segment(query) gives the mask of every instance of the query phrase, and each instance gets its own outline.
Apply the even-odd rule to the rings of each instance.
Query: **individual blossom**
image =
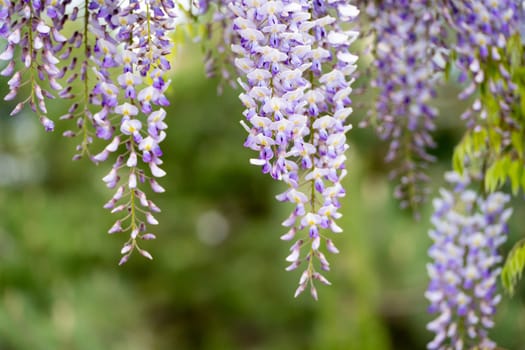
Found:
[[[409,207],[417,216],[419,206],[428,196],[426,166],[435,159],[428,151],[436,145],[431,134],[434,129],[437,111],[431,104],[436,94],[435,87],[438,74],[443,68],[441,64],[442,59],[441,40],[443,29],[432,1],[425,0],[409,1],[399,1],[387,0],[376,4],[372,2],[367,6],[372,36],[374,43],[373,60],[376,71],[371,85],[379,91],[373,114],[376,129],[381,139],[389,141],[389,149],[385,160],[396,165],[390,176],[398,181],[394,194],[401,202],[401,207]]]
[[[212,1],[208,0],[193,0],[190,2],[191,8],[191,14],[197,16],[205,15],[209,8]]]
[[[490,193],[484,198],[469,188],[470,178],[451,171],[445,176],[453,190],[440,189],[440,197],[433,200],[434,212],[432,219],[433,228],[428,232],[434,244],[428,250],[433,262],[427,266],[430,282],[425,295],[430,302],[429,312],[439,315],[426,328],[435,333],[435,337],[428,345],[428,349],[495,349],[495,344],[488,338],[488,330],[494,326],[494,315],[501,297],[497,292],[497,282],[501,269],[498,267],[502,259],[497,250],[505,242],[508,231],[507,223],[513,209],[505,209],[511,197],[501,192]]]
[[[341,181],[346,174],[345,165],[347,145],[345,133],[351,128],[346,120],[352,111],[350,107],[351,79],[357,57],[349,53],[349,46],[357,36],[357,32],[341,29],[341,23],[353,21],[358,13],[358,9],[344,1],[335,1],[330,3],[303,1],[235,1],[229,6],[235,15],[233,27],[240,39],[238,44],[231,45],[235,56],[235,64],[242,78],[239,82],[244,92],[239,96],[245,107],[243,125],[249,134],[244,145],[257,152],[259,156],[250,161],[275,179],[285,183],[289,188],[277,196],[277,200],[292,203],[295,207],[292,213],[282,224],[289,229],[281,238],[285,240],[296,240],[287,259],[290,263],[286,270],[295,270],[304,261],[307,265],[300,279],[296,297],[308,287],[313,297],[317,299],[317,291],[313,282],[317,280],[330,285],[326,278],[315,269],[314,261],[318,262],[322,270],[329,271],[329,264],[321,248],[322,242],[331,253],[339,252],[331,240],[324,235],[327,230],[337,233],[342,231],[335,221],[341,217],[339,200],[345,193]]]

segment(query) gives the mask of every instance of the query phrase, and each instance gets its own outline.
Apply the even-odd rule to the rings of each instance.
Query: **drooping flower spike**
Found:
[[[435,87],[439,73],[444,69],[443,51],[441,45],[443,29],[442,23],[438,19],[437,11],[429,0],[405,1],[387,0],[377,4],[373,2],[369,3],[366,9],[370,22],[374,45],[373,58],[375,73],[372,84],[379,92],[373,113],[376,130],[381,138],[390,142],[386,161],[395,163],[396,168],[390,176],[398,181],[394,194],[401,202],[401,207],[409,207],[417,216],[420,205],[428,196],[426,166],[435,159],[429,152],[429,148],[433,148],[435,143],[431,134],[435,127],[436,110],[431,103],[436,94]]]
[[[233,22],[235,15],[231,10],[229,6],[232,0],[220,0],[208,1],[199,1],[194,7],[200,9],[199,14],[203,14],[202,9],[212,9],[211,19],[206,28],[206,37],[202,38],[204,46],[206,49],[204,60],[205,73],[208,78],[215,77],[219,77],[219,82],[217,90],[218,94],[222,94],[225,85],[227,84],[234,88],[238,87],[236,80],[237,76],[234,61],[235,56],[231,54],[230,46],[239,44],[240,38],[238,34],[233,28]]]
[[[501,192],[490,193],[486,198],[480,197],[478,193],[468,188],[472,179],[454,172],[446,173],[446,179],[452,190],[440,189],[440,197],[433,200],[434,210],[432,221],[433,227],[428,234],[434,242],[428,252],[433,261],[428,266],[430,281],[425,297],[431,302],[429,312],[439,314],[426,328],[435,333],[435,337],[428,345],[428,349],[495,349],[495,344],[488,338],[488,330],[493,327],[496,308],[501,298],[496,290],[498,277],[501,271],[499,266],[502,259],[497,249],[505,242],[508,231],[507,223],[513,209],[505,209],[511,197]]]
[[[145,2],[131,1],[125,6],[119,2],[108,0],[104,6],[91,5],[97,20],[93,29],[97,40],[93,49],[93,60],[98,64],[92,69],[97,81],[92,91],[91,102],[100,108],[93,116],[97,137],[109,141],[106,147],[99,153],[93,156],[95,163],[104,162],[113,153],[117,155],[116,159],[111,170],[103,179],[108,188],[116,188],[115,194],[104,206],[112,212],[123,212],[124,216],[116,221],[109,231],[110,234],[129,231],[130,237],[120,252],[124,255],[119,264],[125,263],[135,249],[144,256],[151,259],[151,254],[139,247],[138,239],[154,239],[154,235],[146,232],[147,225],[157,225],[158,221],[153,215],[160,210],[146,195],[140,188],[145,183],[155,192],[165,192],[156,179],[167,174],[160,168],[162,152],[159,144],[165,139],[167,125],[164,121],[167,112],[162,108],[170,104],[165,95],[170,82],[165,78],[171,66],[166,56],[170,53],[171,45],[168,35],[174,28],[174,5],[171,1],[149,0]],[[119,185],[121,173],[125,175],[125,181]]]
[[[62,32],[63,27],[70,15],[66,14],[72,1],[62,1],[51,4],[41,1],[25,1],[1,1],[0,6],[0,36],[6,40],[6,45],[0,56],[0,60],[8,62],[6,66],[0,73],[3,76],[10,77],[8,83],[9,91],[3,100],[10,101],[16,98],[24,85],[28,85],[29,92],[27,97],[17,104],[11,113],[12,116],[18,114],[26,104],[37,114],[46,131],[54,131],[54,122],[48,118],[46,100],[51,99],[57,96],[63,99],[71,97],[68,89],[64,89],[58,81],[64,74],[64,70],[59,68],[60,58],[65,60],[68,56],[69,48],[68,42],[73,43],[77,41],[77,37],[75,33],[69,38],[65,37]],[[16,57],[20,57],[23,66],[17,65]]]
[[[331,239],[325,236],[325,230],[337,233],[343,231],[334,221],[341,217],[339,200],[345,193],[340,181],[346,174],[345,165],[347,145],[345,133],[351,128],[346,121],[351,112],[349,94],[357,57],[347,50],[358,34],[340,28],[341,23],[353,21],[358,13],[356,8],[344,1],[234,1],[230,7],[236,17],[233,23],[234,29],[240,37],[240,43],[231,47],[236,56],[235,63],[243,77],[239,82],[244,91],[239,97],[246,108],[242,124],[248,132],[245,146],[259,153],[259,157],[251,160],[252,164],[259,166],[276,180],[282,181],[290,188],[278,196],[277,200],[293,203],[295,207],[292,213],[282,224],[290,229],[281,238],[286,241],[296,239],[286,260],[291,263],[286,270],[295,270],[304,261],[307,265],[300,279],[296,295],[301,293],[309,286],[312,297],[317,298],[314,279],[329,285],[329,281],[315,269],[314,260],[319,261],[322,270],[329,270],[329,263],[320,248],[323,241],[332,253],[338,252]],[[302,230],[308,231],[305,237],[301,237]]]
[[[0,59],[9,62],[0,74],[11,77],[9,83],[10,90],[5,100],[15,99],[25,84],[29,85],[29,96],[15,107],[11,115],[18,113],[27,102],[38,115],[47,131],[54,130],[54,122],[47,117],[46,99],[57,97],[62,99],[79,98],[72,101],[67,113],[59,119],[75,119],[80,132],[69,130],[63,134],[69,137],[82,135],[75,159],[90,153],[88,148],[94,137],[108,141],[106,146],[100,153],[90,156],[95,163],[105,162],[113,153],[116,159],[111,170],[103,180],[109,188],[116,188],[115,194],[105,206],[113,212],[124,212],[124,217],[118,220],[108,232],[131,231],[130,238],[122,250],[122,264],[136,248],[144,256],[151,258],[150,254],[138,246],[137,239],[153,239],[154,235],[146,232],[146,224],[155,225],[159,222],[152,214],[160,210],[139,187],[145,183],[155,192],[165,191],[155,179],[166,174],[160,167],[162,151],[159,145],[164,139],[167,125],[164,121],[167,112],[162,108],[170,104],[164,95],[171,82],[165,77],[171,66],[166,56],[171,52],[170,32],[174,29],[175,3],[171,0],[123,1],[111,0],[86,0],[82,2],[62,1],[0,1],[0,34],[7,42]],[[17,71],[17,53],[22,59],[21,69]],[[118,183],[123,173],[125,177],[124,184]],[[63,32],[73,32],[68,38]],[[80,74],[75,71],[80,64]],[[80,77],[81,84],[75,84]]]
[[[459,96],[462,100],[474,95],[476,98],[471,106],[461,117],[466,120],[468,128],[484,127],[488,125],[497,129],[504,138],[510,139],[509,130],[519,129],[519,123],[512,118],[511,106],[518,101],[517,96],[516,86],[511,77],[508,47],[509,42],[513,36],[519,36],[520,20],[523,11],[521,1],[513,0],[493,1],[487,0],[471,2],[452,0],[447,0],[443,10],[443,15],[455,33],[455,41],[452,47],[456,54],[455,65],[460,71],[458,82],[467,84]]]

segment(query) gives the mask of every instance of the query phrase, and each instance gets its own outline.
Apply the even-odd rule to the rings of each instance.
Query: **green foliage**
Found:
[[[504,157],[495,160],[486,170],[484,180],[485,180],[484,185],[486,191],[490,192],[494,192],[504,184],[509,174],[510,164],[510,160],[508,156],[502,156]]]
[[[499,49],[500,56],[509,59],[495,60],[491,58],[481,62],[485,78],[478,88],[478,97],[485,111],[486,115],[474,130],[467,130],[461,141],[455,148],[453,156],[453,166],[456,171],[462,173],[466,164],[482,172],[484,176],[484,191],[489,192],[496,191],[508,182],[514,195],[518,194],[520,189],[525,190],[525,173],[524,168],[525,160],[524,149],[525,137],[524,133],[525,125],[525,71],[523,64],[524,51],[520,36],[516,35],[510,39],[505,49]],[[512,106],[510,116],[512,123],[508,123],[503,116],[503,107],[491,92],[489,81],[507,84],[507,79],[503,77],[504,72],[509,72],[512,82],[516,87],[514,94],[516,104]],[[480,158],[484,159],[483,163],[478,162]]]
[[[486,152],[487,148],[488,131],[483,128],[475,131],[470,130],[466,131],[466,132],[461,140],[454,150],[453,158],[453,162],[454,170],[462,174],[464,170],[465,164],[470,160],[474,160],[479,158],[479,154]]]
[[[515,291],[515,287],[521,278],[525,264],[525,238],[515,244],[511,251],[508,255],[504,266],[502,272],[501,277],[502,283],[507,292],[511,295],[513,295]]]

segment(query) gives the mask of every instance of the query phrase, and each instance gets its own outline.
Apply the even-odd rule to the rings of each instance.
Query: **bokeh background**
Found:
[[[152,197],[163,210],[158,216],[157,240],[144,243],[155,259],[150,262],[136,253],[125,266],[117,267],[124,236],[105,234],[115,218],[101,207],[112,194],[101,181],[110,164],[94,165],[87,160],[71,162],[77,140],[62,138],[60,134],[72,125],[58,122],[55,134],[46,134],[29,111],[14,118],[8,117],[13,105],[0,104],[0,350],[95,349],[128,350],[159,349],[200,349],[295,350],[299,349],[396,350],[423,349],[433,335],[424,328],[430,317],[423,294],[427,284],[426,272],[430,205],[423,207],[420,221],[400,209],[391,195],[393,186],[388,180],[389,167],[382,162],[387,148],[370,130],[355,128],[348,134],[351,146],[345,183],[348,195],[343,202],[342,234],[334,239],[342,254],[330,257],[333,270],[326,275],[334,285],[319,287],[320,301],[314,302],[307,292],[295,300],[293,296],[301,271],[284,272],[289,244],[278,239],[283,232],[280,222],[288,215],[289,207],[273,199],[283,188],[247,162],[253,153],[241,147],[246,133],[238,122],[242,117],[236,91],[227,88],[221,96],[216,95],[218,80],[204,78],[202,55],[198,45],[187,45],[179,51],[175,65],[168,117],[168,136],[163,145],[166,176],[162,181],[168,192]],[[441,112],[436,138],[440,145],[434,152],[440,160],[431,168],[433,194],[442,182],[442,172],[450,168],[453,145],[460,139],[463,126],[457,117],[466,104],[457,102],[459,87],[451,83],[441,88],[438,102]],[[492,336],[505,350],[525,350],[525,295],[523,285],[513,298],[504,297]],[[523,198],[517,198],[510,237],[504,253],[523,235]],[[355,97],[354,127],[366,115],[371,102],[369,95]],[[55,116],[63,114],[59,100],[49,106]],[[5,78],[0,85],[5,95]]]

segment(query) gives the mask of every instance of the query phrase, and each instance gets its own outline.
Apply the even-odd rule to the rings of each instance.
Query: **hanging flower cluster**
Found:
[[[476,92],[492,96],[495,106],[488,106],[478,97],[473,104],[461,117],[467,121],[467,126],[472,129],[488,122],[500,128],[500,132],[505,133],[510,129],[519,127],[517,122],[511,116],[511,109],[516,100],[516,86],[512,81],[509,69],[509,57],[507,49],[510,38],[519,32],[520,16],[522,11],[520,2],[515,0],[493,1],[488,0],[471,2],[449,0],[442,14],[455,31],[456,39],[453,48],[457,56],[455,62],[460,71],[459,83],[467,83],[466,87],[459,96],[462,100],[471,96]],[[496,75],[489,73],[493,69],[497,71]]]
[[[379,90],[374,113],[377,132],[382,139],[390,141],[386,161],[399,163],[391,178],[399,178],[399,183],[395,190],[395,195],[401,202],[401,207],[409,207],[417,213],[418,206],[426,199],[428,192],[425,184],[428,180],[425,169],[429,163],[435,160],[428,150],[436,145],[430,133],[435,129],[434,121],[438,111],[429,104],[435,96],[436,74],[444,69],[441,46],[443,26],[437,19],[437,15],[432,2],[427,0],[407,1],[386,0],[378,4],[370,3],[366,9],[371,21],[371,32],[375,40],[374,63],[377,72],[371,84]]]
[[[54,123],[47,115],[46,100],[57,97],[66,98],[70,97],[69,90],[62,87],[58,81],[63,77],[68,68],[74,70],[74,63],[62,70],[58,65],[61,59],[66,61],[71,51],[71,46],[78,42],[79,37],[75,34],[68,38],[61,34],[65,21],[76,16],[74,11],[70,14],[66,14],[66,8],[70,2],[66,1],[54,2],[50,6],[41,1],[1,1],[0,6],[0,36],[6,40],[7,45],[0,56],[0,60],[8,62],[6,66],[0,73],[3,76],[10,77],[8,83],[9,91],[4,100],[9,101],[13,100],[19,95],[19,91],[25,84],[29,85],[28,95],[12,110],[11,115],[17,115],[27,103],[38,116],[46,131],[54,131]],[[23,65],[18,67],[15,57],[19,53]]]
[[[485,198],[479,198],[475,191],[468,189],[470,179],[455,172],[446,173],[446,179],[453,188],[452,192],[442,189],[440,198],[434,199],[434,213],[432,217],[433,228],[429,234],[434,243],[428,252],[434,263],[428,265],[428,272],[431,280],[425,296],[431,302],[430,311],[440,315],[427,326],[436,336],[428,345],[428,349],[494,349],[495,345],[488,337],[488,331],[494,324],[493,317],[501,296],[496,293],[496,283],[501,270],[498,266],[502,259],[497,249],[506,241],[507,223],[513,209],[504,209],[510,199],[508,195],[498,192],[490,194]]]
[[[149,0],[144,2],[132,1],[125,5],[118,1],[107,1],[103,6],[93,0],[89,8],[91,17],[90,27],[95,37],[95,44],[92,58],[96,64],[93,71],[97,81],[91,92],[91,103],[101,108],[91,117],[96,129],[96,137],[110,141],[104,149],[93,157],[94,162],[104,162],[112,152],[118,155],[111,170],[103,179],[108,188],[116,188],[115,194],[104,206],[112,212],[124,212],[124,216],[116,221],[109,231],[111,234],[124,231],[131,231],[130,237],[122,249],[123,256],[119,264],[125,263],[136,248],[143,256],[152,259],[150,253],[140,248],[136,239],[154,239],[154,235],[147,232],[146,225],[157,225],[158,221],[152,214],[161,210],[139,188],[141,184],[147,183],[153,192],[165,192],[155,179],[166,175],[165,171],[160,168],[162,152],[159,144],[165,139],[167,125],[164,121],[167,112],[162,108],[170,104],[164,94],[170,83],[165,77],[171,66],[166,57],[170,52],[172,45],[168,37],[169,32],[174,29],[174,3],[170,1]],[[123,183],[119,185],[121,173],[127,178]],[[146,173],[144,167],[150,168]]]
[[[349,45],[355,40],[358,33],[341,29],[339,24],[352,21],[359,13],[356,8],[344,1],[235,1],[230,6],[236,17],[232,24],[240,37],[240,44],[232,46],[232,51],[238,56],[234,62],[244,77],[239,83],[244,91],[239,97],[246,108],[244,114],[246,121],[241,122],[249,134],[244,146],[258,152],[259,157],[251,160],[252,164],[259,166],[276,180],[283,181],[289,188],[277,197],[278,201],[291,202],[295,207],[291,215],[282,224],[290,229],[281,239],[292,240],[303,228],[308,231],[307,237],[296,240],[287,259],[291,264],[286,270],[295,270],[305,259],[307,266],[301,277],[296,296],[305,290],[309,284],[312,297],[317,298],[317,292],[312,280],[330,284],[314,267],[314,259],[319,260],[322,270],[329,270],[329,263],[320,249],[321,241],[325,242],[328,250],[334,253],[338,252],[331,240],[320,231],[324,229],[337,233],[342,230],[335,222],[341,215],[339,198],[346,194],[340,182],[346,174],[345,165],[347,144],[345,134],[350,128],[346,121],[352,111],[349,98],[351,79],[357,57],[348,52]],[[300,252],[303,248],[307,249],[306,255]]]
[[[68,113],[59,119],[66,120],[76,118],[79,133],[69,130],[63,134],[68,137],[82,136],[75,159],[89,153],[88,147],[96,137],[107,141],[107,147],[91,158],[95,163],[105,162],[111,154],[117,155],[112,168],[103,180],[109,188],[116,188],[116,193],[104,207],[114,212],[124,212],[124,216],[111,227],[109,234],[128,230],[132,234],[122,250],[124,264],[135,249],[150,259],[150,253],[138,247],[137,238],[152,239],[154,235],[146,232],[146,224],[155,225],[159,223],[152,214],[161,210],[138,188],[146,182],[155,193],[165,191],[155,179],[166,174],[160,167],[162,152],[159,145],[165,138],[165,106],[169,105],[165,92],[170,82],[165,78],[171,66],[167,58],[172,46],[169,35],[174,28],[175,3],[170,0],[125,1],[107,0],[87,0],[81,5],[68,1],[26,1],[1,1],[0,6],[0,35],[8,42],[0,59],[8,62],[1,74],[10,78],[8,83],[10,90],[5,100],[13,100],[25,84],[29,85],[29,96],[16,105],[12,115],[21,111],[26,103],[40,116],[40,120],[47,131],[54,130],[54,123],[47,115],[46,100],[57,97],[72,100]],[[74,30],[68,38],[63,34],[69,25],[80,27],[84,30]],[[18,68],[15,58],[18,51],[23,64]],[[80,77],[82,84],[72,84]],[[123,184],[119,182],[122,175],[126,178]],[[80,64],[80,74],[75,71]]]
[[[231,45],[239,44],[240,37],[234,29],[232,23],[235,18],[235,14],[231,10],[229,6],[232,0],[218,0],[211,2],[210,0],[197,2],[194,6],[201,15],[211,8],[212,13],[210,23],[207,25],[205,42],[206,51],[204,61],[206,76],[209,78],[218,76],[220,80],[218,87],[218,94],[222,94],[225,84],[229,84],[233,88],[237,88],[234,59],[235,58],[230,51]]]

